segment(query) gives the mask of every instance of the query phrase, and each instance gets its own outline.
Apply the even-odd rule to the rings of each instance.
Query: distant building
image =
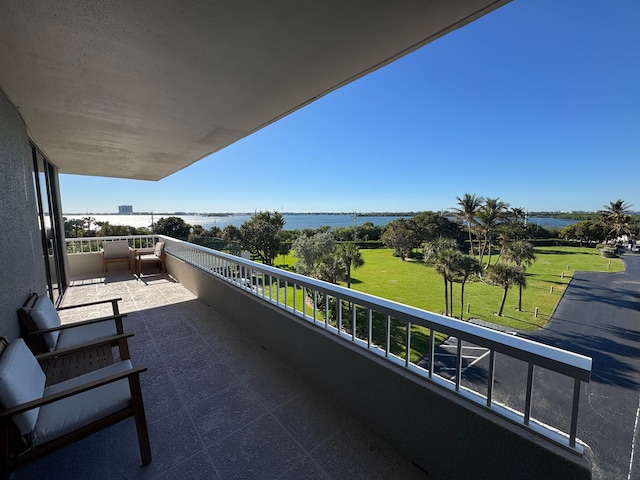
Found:
[[[132,205],[122,205],[118,207],[119,211],[119,214],[124,214],[129,215],[133,214],[133,209]]]

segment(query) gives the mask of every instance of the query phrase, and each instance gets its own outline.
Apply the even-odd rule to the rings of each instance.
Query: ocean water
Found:
[[[63,215],[68,219],[82,218],[89,216],[100,222],[108,222],[112,225],[124,225],[136,227],[149,227],[153,222],[157,222],[160,218],[170,216],[178,216],[191,225],[200,225],[206,229],[216,226],[222,229],[229,225],[238,227],[251,218],[251,215],[210,216],[202,215],[152,215],[140,215],[136,214],[130,215]],[[337,227],[351,227],[355,224],[359,226],[366,222],[370,222],[377,226],[386,226],[390,221],[402,218],[410,218],[399,216],[355,216],[351,214],[328,214],[315,213],[311,214],[284,214],[285,224],[284,229],[289,230],[300,230],[308,228],[317,228],[322,226]],[[563,228],[578,221],[571,220],[551,218],[529,218],[528,222],[537,224],[547,228]]]

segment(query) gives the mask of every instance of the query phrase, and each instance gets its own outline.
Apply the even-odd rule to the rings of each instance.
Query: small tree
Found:
[[[203,225],[195,224],[197,225],[193,225],[193,226],[190,233],[190,238],[199,237],[205,236],[207,231],[201,226]]]
[[[456,265],[458,274],[460,275],[461,289],[460,297],[461,301],[460,319],[463,320],[464,306],[464,291],[465,285],[469,277],[472,275],[481,273],[481,266],[477,259],[471,256],[463,255],[458,260]]]
[[[336,243],[332,234],[328,232],[323,232],[308,236],[301,235],[293,241],[292,247],[295,252],[298,259],[295,268],[298,273],[309,276],[314,276],[314,270],[317,264],[325,257],[334,253],[336,247]]]
[[[228,225],[221,231],[221,238],[228,242],[239,241],[242,235],[240,229],[233,225]]]
[[[360,251],[354,242],[347,242],[339,245],[336,254],[337,259],[341,262],[344,267],[347,284],[347,287],[350,288],[351,282],[351,268],[356,269],[365,264]]]
[[[464,193],[463,197],[456,197],[457,203],[460,207],[454,209],[456,216],[467,224],[469,239],[469,245],[471,256],[474,257],[472,230],[473,232],[473,227],[476,222],[476,216],[484,200],[484,198],[475,194]]]
[[[265,265],[272,266],[275,259],[282,249],[279,233],[282,229],[285,222],[283,216],[277,212],[273,212],[273,216],[270,212],[266,211],[257,213],[249,220],[243,223],[240,229],[242,246],[254,255],[258,256]]]
[[[502,286],[503,292],[501,303],[497,315],[502,317],[504,307],[506,300],[508,291],[511,286],[516,285],[524,287],[526,286],[526,278],[522,268],[512,264],[497,263],[499,264],[492,265],[488,270],[488,279],[490,283]]]
[[[334,254],[336,247],[335,239],[332,233],[325,231],[323,232],[318,232],[310,236],[301,235],[293,241],[292,247],[298,258],[295,267],[296,272],[314,278],[335,284],[343,274],[343,265]],[[322,312],[325,308],[325,295],[321,293],[316,296],[310,289],[306,291],[308,296]]]
[[[204,234],[205,236],[213,238],[221,238],[222,236],[222,229],[215,225],[209,228]]]
[[[456,240],[458,245],[464,243],[465,239],[465,235],[459,224],[450,220],[442,214],[429,211],[424,211],[415,215],[410,221],[413,226],[416,236],[420,243],[428,242],[436,239],[442,237]]]
[[[534,248],[532,244],[522,240],[517,241],[506,244],[503,251],[503,257],[507,262],[511,262],[522,269],[523,275],[526,267],[531,266],[535,260]],[[519,290],[518,311],[522,311],[522,295],[523,285],[518,283]]]
[[[450,315],[449,306],[449,289],[448,285],[453,273],[455,263],[459,254],[455,240],[440,237],[432,241],[424,244],[424,261],[429,264],[433,265],[437,272],[443,276],[444,288],[444,293],[445,315]]]
[[[191,226],[185,222],[182,218],[174,216],[159,219],[153,226],[152,231],[156,234],[160,234],[186,241],[189,237]]]
[[[79,218],[69,220],[64,216],[64,221],[65,237],[69,238],[73,237],[77,238],[82,236],[84,232],[84,220]]]
[[[83,222],[83,227],[85,231],[83,235],[83,236],[90,237],[96,236],[95,233],[96,235],[95,229],[91,227],[97,226],[96,218],[89,216],[82,218]]]
[[[495,237],[495,231],[497,226],[505,217],[505,213],[510,205],[501,201],[497,198],[486,198],[484,203],[477,212],[477,230],[483,238],[482,245],[479,255],[479,260],[482,265],[485,252],[488,252],[488,257],[485,269],[491,264],[492,244]]]
[[[394,249],[394,255],[398,256],[404,261],[410,254],[416,242],[417,238],[411,222],[405,219],[398,219],[392,221],[388,224],[382,237],[384,244],[388,247]]]
[[[631,205],[620,199],[604,206],[605,210],[601,211],[602,218],[608,229],[609,229],[608,234],[614,234],[617,240],[622,234],[629,234],[629,225],[631,218],[629,214],[629,210],[632,205]]]
[[[127,236],[136,234],[136,228],[132,226],[116,225],[112,225],[108,222],[98,222],[99,228],[99,236]]]

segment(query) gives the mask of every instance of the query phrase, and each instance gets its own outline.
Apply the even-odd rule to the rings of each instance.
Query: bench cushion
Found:
[[[8,408],[41,398],[45,388],[46,377],[35,357],[26,345],[21,337],[10,343],[0,358],[0,403],[4,408]],[[22,435],[28,435],[34,429],[40,408],[36,408],[14,416],[13,420]]]

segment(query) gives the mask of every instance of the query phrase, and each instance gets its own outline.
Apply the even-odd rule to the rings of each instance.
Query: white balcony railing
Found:
[[[538,434],[580,455],[584,452],[584,445],[576,439],[581,382],[589,382],[592,362],[591,358],[518,337],[314,279],[235,256],[164,236],[106,237],[83,239],[67,239],[68,253],[95,253],[103,240],[127,239],[132,246],[146,247],[158,240],[165,241],[167,253],[200,270],[247,292],[260,301],[267,302],[421,377],[443,387],[499,416]],[[532,401],[534,393],[534,371],[536,367],[556,372],[572,380],[573,390],[570,394],[569,430],[566,434],[561,427],[548,425],[531,417]],[[494,398],[495,362],[497,353],[520,360],[527,365],[523,409],[519,411],[496,402]],[[486,388],[481,392],[463,385],[463,342],[486,348],[488,352],[488,368]],[[455,349],[455,374],[452,381],[435,372],[436,340],[437,333],[456,338]],[[426,369],[411,360],[412,337],[421,330],[429,333],[428,351],[420,352],[421,358],[426,358]]]
[[[134,235],[132,236],[120,236],[98,237],[90,237],[66,238],[67,254],[87,254],[100,252],[102,243],[106,241],[110,241],[125,240],[129,242],[130,247],[137,248],[148,248],[153,247],[160,237],[156,235]]]

